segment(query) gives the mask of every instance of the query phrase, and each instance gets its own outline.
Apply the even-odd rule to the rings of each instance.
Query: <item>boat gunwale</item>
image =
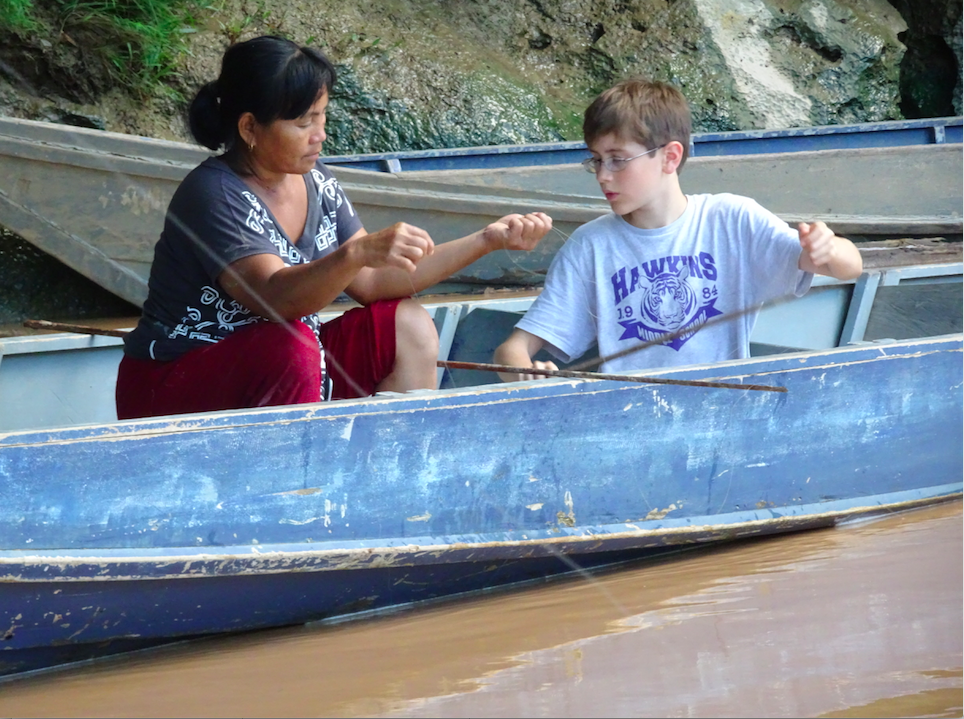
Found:
[[[641,388],[656,392],[667,391],[669,386],[662,384],[629,383],[602,379],[546,378],[534,380],[400,393],[386,393],[363,398],[309,404],[228,410],[42,429],[31,429],[0,432],[0,450],[102,441],[126,441],[194,432],[218,431],[232,428],[292,424],[315,421],[336,421],[377,414],[463,409],[469,406],[522,401],[538,401],[549,396],[559,396],[559,387],[570,386],[575,394],[608,392]],[[807,350],[650,371],[642,370],[630,374],[657,378],[732,381],[874,361],[898,359],[942,352],[964,352],[964,333],[952,333],[939,336],[892,341],[880,340],[817,350]],[[856,354],[855,358],[842,363],[831,358],[845,354]],[[480,395],[500,395],[475,401],[469,398]],[[750,367],[749,371],[728,371],[738,367]],[[753,371],[752,366],[773,368]],[[720,393],[740,390],[714,389]],[[588,389],[595,384],[605,385],[596,389]],[[468,401],[451,403],[461,397]],[[923,348],[907,352],[908,347]]]
[[[135,153],[122,153],[69,143],[36,140],[26,136],[4,132],[0,124],[0,152],[9,156],[53,164],[68,164],[82,168],[117,172],[161,179],[171,179],[171,173],[162,171],[140,172],[140,168],[191,170],[206,159],[216,155],[205,148],[186,144],[173,149],[198,150],[196,159],[170,159]],[[585,172],[578,162],[486,168],[468,168],[437,170],[410,170],[402,172],[388,172],[352,167],[350,162],[337,164],[346,159],[363,156],[322,156],[319,160],[335,172],[346,171],[346,180],[341,184],[350,185],[352,176],[365,179],[373,187],[388,189],[392,187],[424,188],[442,187],[443,183],[431,175],[455,179],[464,175],[476,175],[496,171],[509,174],[568,168],[580,172]],[[708,155],[692,157],[688,161],[699,164],[764,164],[796,158],[801,162],[833,155],[842,157],[875,155],[884,156],[912,153],[919,154],[943,154],[964,151],[964,142],[835,148],[740,154]],[[136,172],[126,173],[104,166],[104,162],[129,161]],[[604,198],[578,195],[561,195],[565,197],[582,198],[602,207],[609,207]],[[470,185],[475,193],[508,191],[503,188]],[[558,192],[542,190],[526,190],[534,196],[560,196]],[[51,153],[62,153],[62,157],[51,157]],[[463,149],[489,150],[484,147]]]
[[[698,150],[699,145],[732,141],[785,139],[901,132],[917,130],[934,130],[960,127],[964,122],[964,115],[878,121],[787,128],[697,132],[693,134],[692,143]],[[0,116],[0,136],[21,137],[37,142],[54,143],[37,136],[72,135],[161,151],[209,152],[205,147],[193,143],[43,121]],[[413,157],[455,157],[469,155],[499,155],[553,151],[582,150],[586,148],[584,141],[552,141],[539,143],[490,145],[422,150],[410,150],[327,156],[330,161],[372,161],[398,159]],[[25,132],[14,133],[4,128],[25,128]],[[951,144],[934,140],[919,144]],[[720,155],[700,155],[696,151],[692,157],[716,157]]]
[[[698,517],[681,520],[637,520],[581,527],[556,527],[546,530],[521,530],[473,535],[456,535],[451,541],[439,543],[440,536],[344,541],[337,548],[325,547],[326,542],[226,546],[223,553],[211,552],[212,547],[160,547],[154,549],[88,549],[0,550],[0,584],[25,582],[124,581],[196,578],[382,568],[530,558],[695,544],[794,531],[807,527],[831,526],[846,520],[896,512],[961,499],[964,494],[962,482],[927,487],[795,506],[766,507],[722,514],[704,515],[708,522],[700,525]],[[159,569],[175,567],[173,571],[122,576],[117,573],[134,572],[146,564]],[[92,574],[55,576],[50,569],[67,572],[89,566]],[[43,577],[13,575],[18,569],[43,568]]]

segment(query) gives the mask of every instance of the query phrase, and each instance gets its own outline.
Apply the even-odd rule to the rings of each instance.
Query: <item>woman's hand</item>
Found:
[[[543,212],[535,212],[524,215],[514,214],[508,215],[485,227],[482,232],[488,251],[500,249],[530,251],[535,248],[538,243],[552,228],[552,219]]]
[[[415,271],[417,264],[425,257],[434,253],[434,243],[426,231],[403,222],[399,222],[392,226],[369,234],[353,238],[346,244],[355,244],[355,248],[361,253],[361,262],[363,266],[373,268],[396,267],[411,273]]]

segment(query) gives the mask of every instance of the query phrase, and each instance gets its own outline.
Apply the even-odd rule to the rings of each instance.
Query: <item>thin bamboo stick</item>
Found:
[[[450,369],[460,369],[517,374],[530,374],[569,378],[597,380],[609,380],[653,384],[662,384],[744,390],[778,392],[787,393],[786,387],[750,384],[742,384],[697,380],[688,380],[648,377],[567,370],[558,370],[514,367],[495,364],[439,360],[437,366]]]

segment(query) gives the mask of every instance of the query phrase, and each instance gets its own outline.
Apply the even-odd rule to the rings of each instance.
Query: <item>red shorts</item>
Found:
[[[243,328],[214,344],[196,349],[171,362],[137,359],[125,355],[120,364],[116,388],[116,406],[119,419],[316,402],[321,400],[321,368],[318,344],[311,329],[301,322],[283,323],[260,322]],[[331,400],[370,396],[394,368],[396,344],[395,312],[400,300],[396,299],[352,309],[322,326],[320,334],[325,351],[327,369],[333,383]]]
[[[395,315],[400,299],[378,301],[365,307],[354,308],[335,319],[322,325],[320,332],[321,341],[325,349],[327,371],[333,383],[331,399],[347,399],[374,395],[377,386],[393,371],[396,353]]]

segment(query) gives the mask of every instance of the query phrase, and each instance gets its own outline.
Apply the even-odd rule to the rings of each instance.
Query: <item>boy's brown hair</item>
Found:
[[[680,172],[688,156],[692,122],[689,106],[681,91],[666,83],[638,78],[630,78],[619,83],[600,94],[585,111],[583,126],[584,139],[587,145],[608,134],[613,134],[625,140],[635,141],[650,149],[662,146],[671,141],[679,141],[683,147],[683,156],[676,172]]]

